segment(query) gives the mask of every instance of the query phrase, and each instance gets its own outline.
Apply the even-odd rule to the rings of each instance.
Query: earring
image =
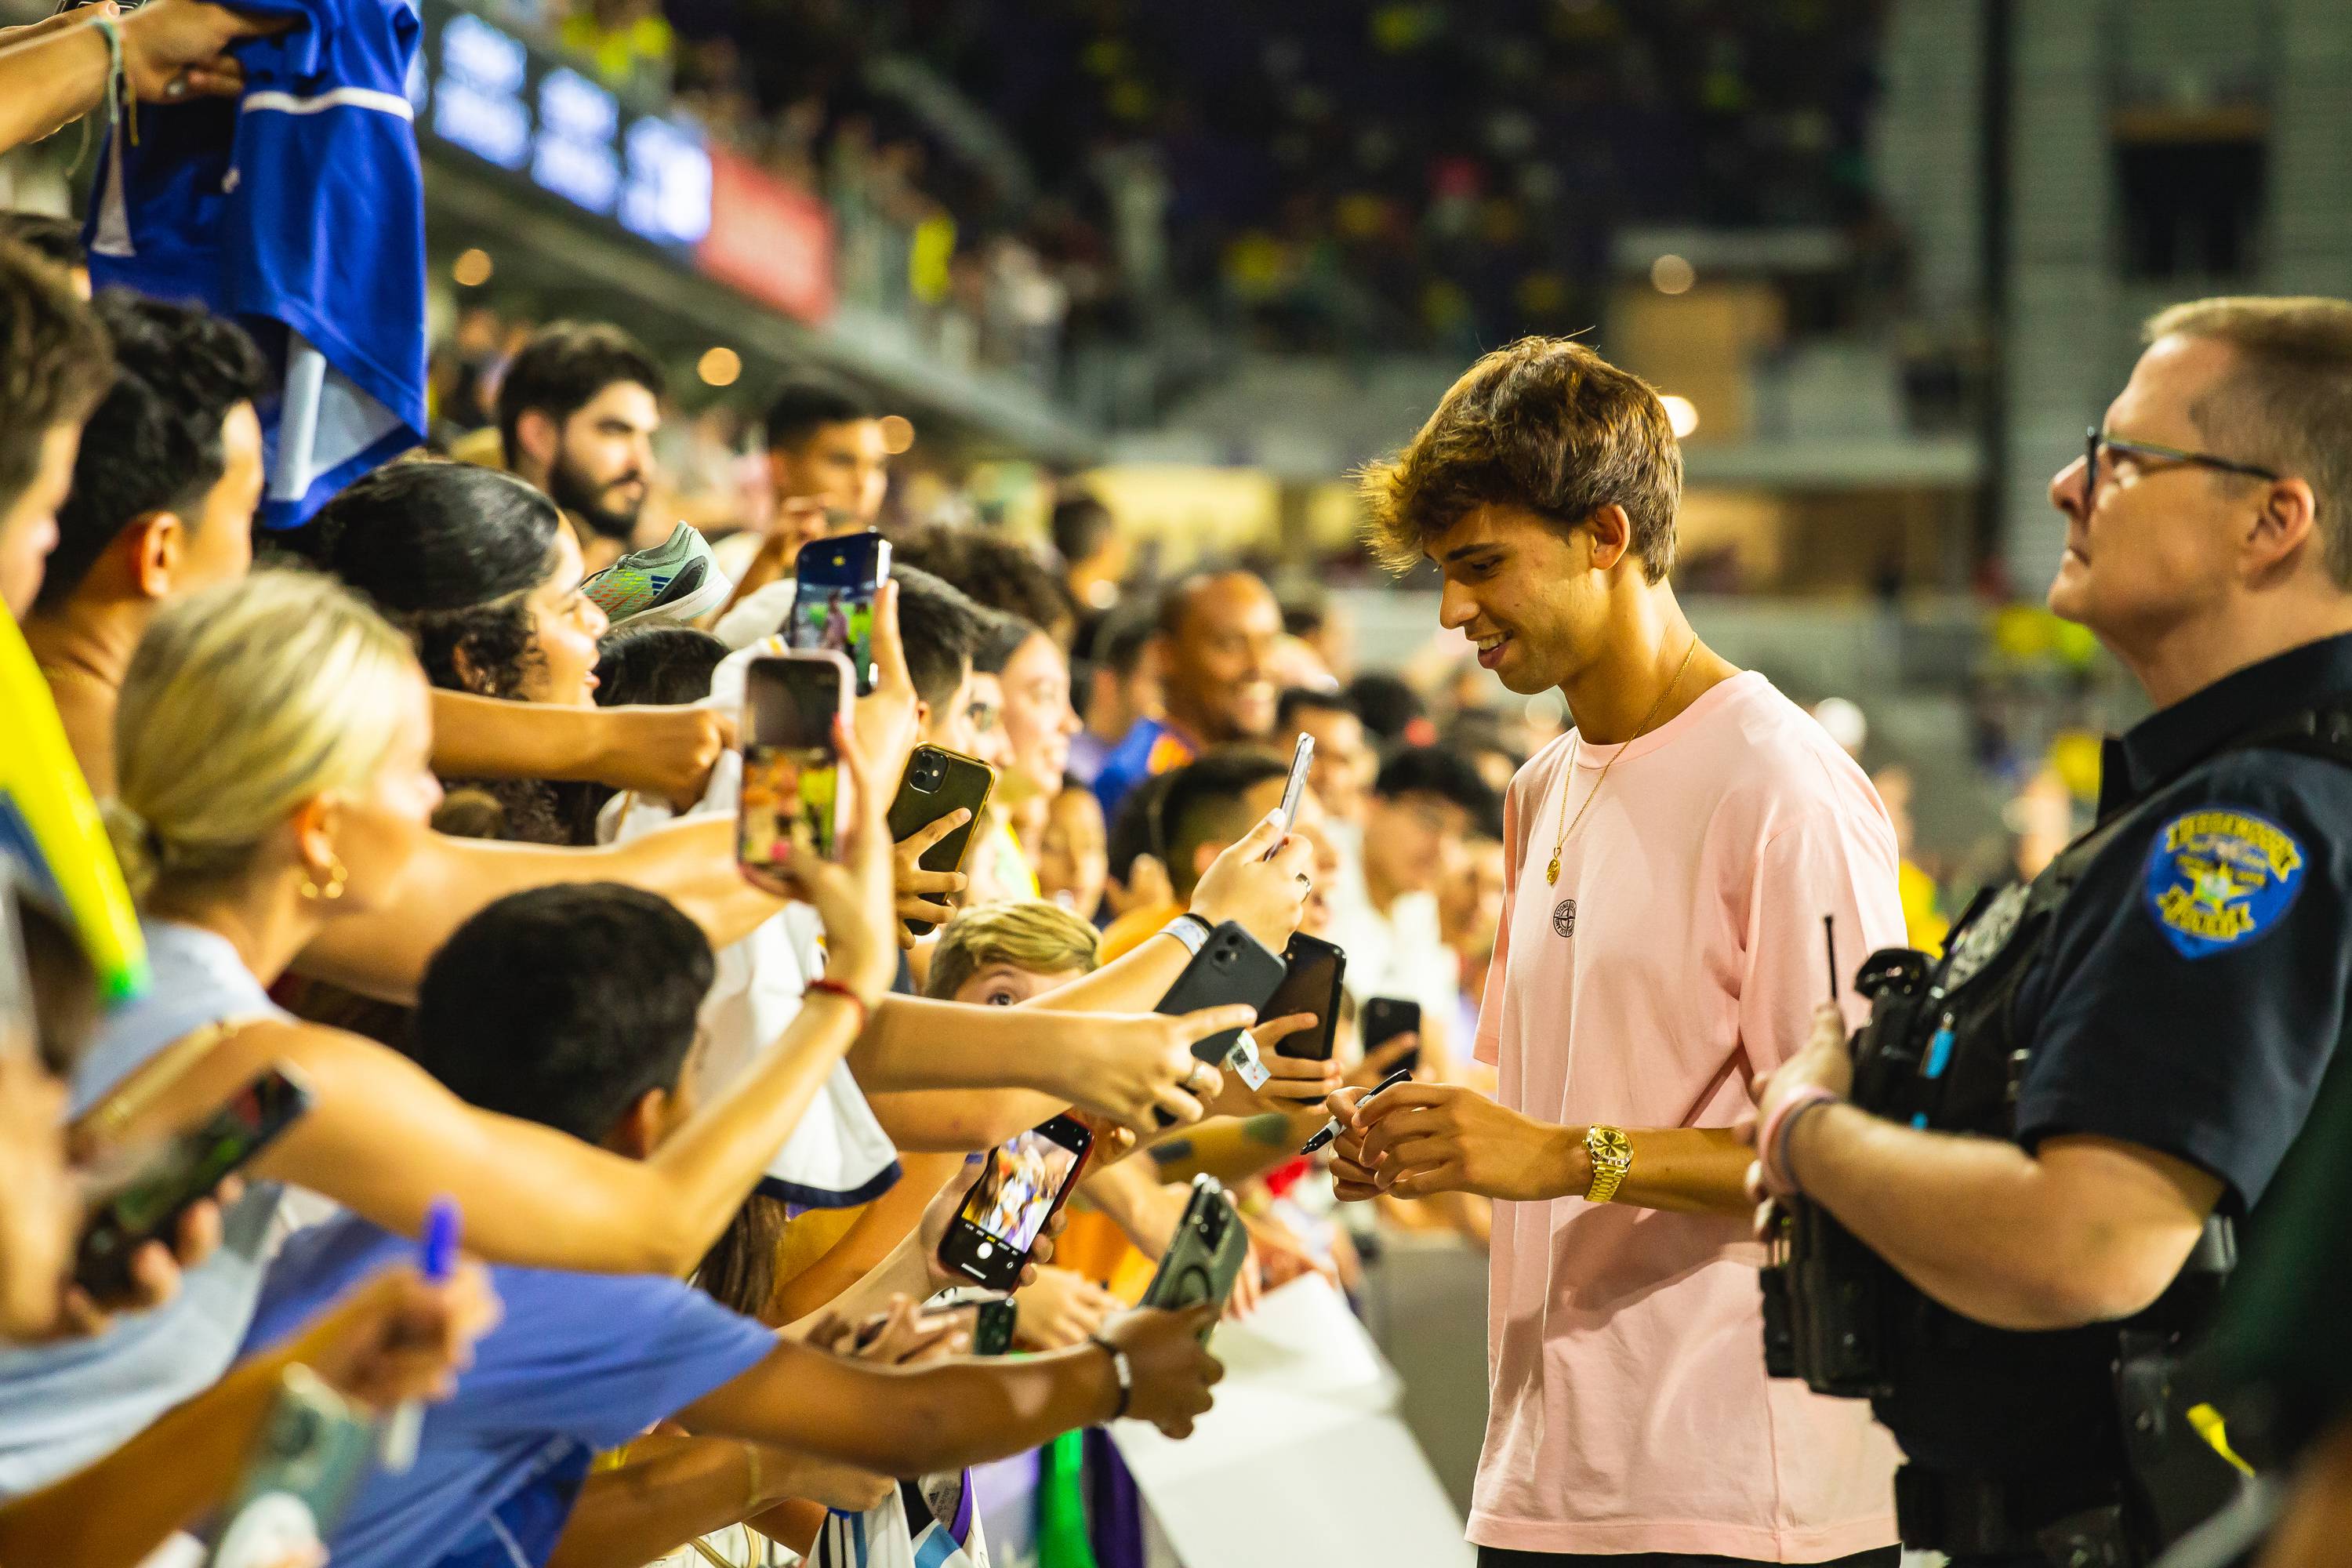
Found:
[[[348,878],[347,870],[339,858],[331,858],[326,884],[321,888],[306,869],[299,889],[303,897],[314,900],[334,900],[343,896]]]

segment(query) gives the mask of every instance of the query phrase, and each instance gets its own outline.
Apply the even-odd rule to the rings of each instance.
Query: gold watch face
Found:
[[[1613,1129],[1594,1129],[1588,1138],[1588,1149],[1596,1164],[1621,1169],[1630,1164],[1633,1153],[1629,1138],[1622,1131]]]

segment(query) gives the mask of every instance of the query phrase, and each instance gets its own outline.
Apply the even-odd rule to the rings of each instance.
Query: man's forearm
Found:
[[[0,33],[0,153],[47,135],[95,107],[103,96],[110,56],[104,37],[95,26],[84,21],[62,26],[35,24],[16,38]]]
[[[1147,1151],[1161,1183],[1181,1183],[1203,1172],[1230,1185],[1245,1182],[1287,1163],[1322,1126],[1327,1113],[1319,1107],[1291,1115],[1271,1113],[1245,1118],[1226,1118],[1175,1132],[1151,1145]]]
[[[892,994],[882,999],[848,1059],[860,1083],[868,1092],[1013,1087],[1055,1094],[1070,1069],[1059,1058],[1096,1023],[1092,1016],[1044,1013],[1030,1008],[998,1008]]]
[[[532,778],[592,781],[606,753],[606,710],[555,704],[521,702],[436,688],[432,692],[433,745],[432,766],[443,777]]]
[[[1190,951],[1172,937],[1154,936],[1087,976],[1021,1003],[1016,1010],[1077,1012],[1152,1012],[1189,963]]]
[[[2071,1223],[2053,1214],[2046,1169],[2022,1148],[2003,1141],[1916,1130],[1890,1122],[1843,1103],[1804,1113],[1791,1131],[1785,1152],[1803,1191],[1919,1289],[1949,1309],[1991,1326],[2020,1330],[2047,1330],[2078,1326],[2092,1318],[2082,1313],[2065,1278],[2076,1255]]]
[[[1069,1109],[1067,1098],[1026,1089],[937,1089],[870,1093],[870,1108],[896,1147],[908,1153],[976,1152],[1002,1143]]]

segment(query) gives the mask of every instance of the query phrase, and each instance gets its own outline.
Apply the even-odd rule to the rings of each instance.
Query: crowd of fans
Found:
[[[583,581],[673,532],[658,497],[662,373],[620,327],[559,321],[509,344],[460,461],[422,451],[360,479],[299,530],[257,533],[264,361],[241,329],[200,309],[76,287],[69,236],[19,222],[53,257],[0,239],[0,541],[9,606],[140,910],[151,982],[138,999],[98,1015],[90,970],[38,858],[12,857],[40,1051],[0,1055],[11,1138],[0,1438],[0,1559],[125,1563],[221,1500],[290,1361],[365,1403],[438,1395],[413,1468],[372,1470],[330,1542],[337,1563],[455,1562],[508,1537],[533,1562],[642,1563],[725,1530],[812,1552],[827,1510],[880,1509],[897,1475],[933,1475],[893,1505],[949,1528],[964,1465],[1023,1452],[1124,1411],[1184,1434],[1216,1378],[1194,1315],[1129,1311],[1203,1171],[1238,1198],[1252,1250],[1232,1311],[1307,1274],[1352,1291],[1377,1223],[1486,1236],[1483,1200],[1385,1201],[1376,1225],[1351,1231],[1304,1144],[1342,1081],[1369,1082],[1416,1048],[1423,1078],[1477,1079],[1466,1047],[1501,898],[1498,787],[1541,736],[1475,707],[1433,720],[1401,681],[1349,668],[1338,628],[1241,569],[1139,582],[1098,503],[1073,493],[1055,511],[1051,552],[985,529],[897,519],[880,412],[845,386],[803,378],[774,391],[761,432],[765,520],[717,541],[729,590],[692,615],[612,616]],[[842,858],[747,881],[733,839],[744,663],[777,644],[801,548],[887,523],[898,560],[875,618],[878,680],[842,737],[856,806]],[[302,1114],[106,1300],[57,1285],[79,1207],[61,1193],[276,1070],[299,1084]],[[944,1284],[938,1245],[980,1152],[1065,1110],[1096,1128],[1098,1158],[1014,1292],[1018,1364],[965,1359],[971,1316],[919,1309]],[[1281,949],[1294,930],[1339,942],[1350,955],[1335,1063],[1280,1056],[1295,1016],[1255,1029],[1273,1078],[1258,1090],[1197,1063],[1186,1046],[1249,1013],[1153,1014],[1188,953],[1160,931],[1187,911]],[[934,833],[891,845],[880,812],[919,742],[982,760],[997,778],[962,873],[920,867]],[[479,1266],[425,1280],[402,1261],[446,1204]],[[1353,1013],[1375,996],[1418,1003],[1423,1029],[1363,1053]],[[1318,743],[1293,831],[1272,820],[1298,736]],[[208,1435],[159,1490],[143,1469],[198,1420]],[[1095,1444],[1062,1473],[1121,1483],[1115,1452]],[[1133,1511],[1098,1512],[1114,1552]]]

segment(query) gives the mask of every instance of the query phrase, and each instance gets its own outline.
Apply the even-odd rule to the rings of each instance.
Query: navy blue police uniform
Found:
[[[2206,1172],[2221,1183],[2219,1213],[2258,1226],[2264,1192],[2305,1120],[2346,1025],[2352,965],[2352,769],[2343,759],[2352,705],[2352,635],[2307,644],[2232,674],[2150,717],[2106,746],[2097,829],[2078,845],[2072,877],[2004,1001],[2010,1135],[2030,1151],[2054,1138],[2086,1134],[2161,1152]],[[1939,1535],[1960,1559],[2040,1561],[2021,1545],[2046,1522],[2117,1502],[2126,1446],[2116,1391],[2118,1332],[2114,1324],[2044,1334],[1996,1331],[1926,1305],[1920,1331],[1900,1336],[1876,1410],[1909,1461],[1899,1492],[1906,1542]],[[2021,886],[1979,904],[1952,935],[1937,992],[1958,999],[1973,967],[1990,963],[2032,909]],[[2298,726],[2312,710],[2336,725],[2336,745],[2246,744],[2247,736]],[[2005,1520],[2005,1548],[1970,1553],[1969,1514]],[[1949,1015],[1919,1069],[1939,1071],[1953,1048]]]

